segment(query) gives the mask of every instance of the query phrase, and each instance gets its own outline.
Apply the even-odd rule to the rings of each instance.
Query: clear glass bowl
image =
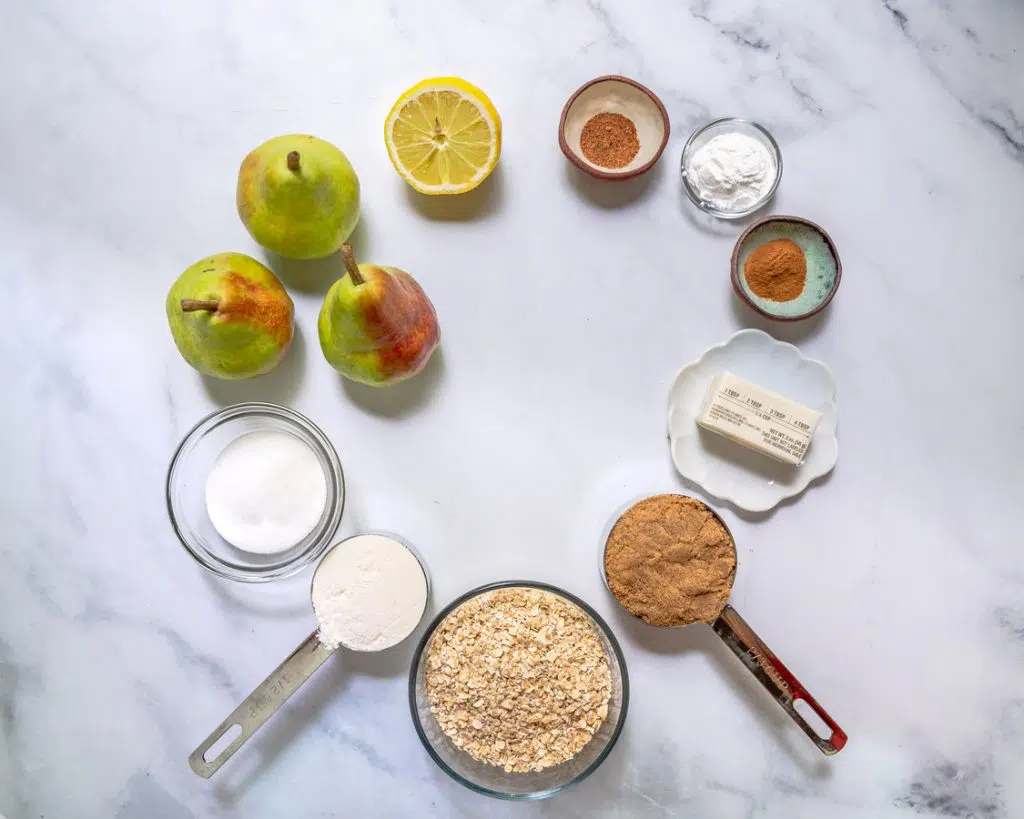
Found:
[[[621,732],[628,708],[629,688],[625,661],[618,643],[607,624],[588,604],[562,589],[538,582],[514,580],[485,585],[460,596],[439,613],[427,629],[416,650],[410,672],[409,694],[412,717],[416,732],[432,759],[457,782],[477,792],[494,797],[511,800],[544,799],[586,778],[598,768],[614,746]],[[578,607],[591,621],[607,655],[611,676],[611,691],[607,718],[586,746],[573,759],[538,772],[506,773],[502,768],[479,762],[457,747],[442,730],[432,713],[425,687],[426,650],[435,631],[450,613],[470,599],[494,590],[513,587],[539,589],[559,596]]]
[[[188,553],[204,567],[222,577],[244,582],[263,582],[290,576],[316,560],[328,547],[341,519],[345,494],[342,468],[334,448],[321,430],[303,415],[285,407],[268,403],[251,402],[234,405],[215,412],[202,419],[185,437],[172,457],[167,475],[166,496],[169,517],[176,534]],[[209,519],[205,503],[205,482],[215,459],[230,442],[248,432],[278,430],[294,435],[308,445],[316,455],[323,469],[327,485],[327,503],[315,528],[301,541],[287,551],[274,554],[255,554],[240,550],[221,537]]]
[[[685,144],[681,157],[680,172],[684,191],[696,207],[716,217],[727,220],[745,217],[758,210],[768,203],[774,195],[782,177],[783,165],[781,151],[777,143],[768,130],[756,122],[739,118],[722,118],[710,122],[696,129],[690,136]],[[755,139],[765,147],[775,160],[776,174],[773,183],[759,199],[746,208],[735,210],[720,210],[703,198],[691,182],[687,173],[687,166],[690,158],[711,139],[722,134],[737,132]]]

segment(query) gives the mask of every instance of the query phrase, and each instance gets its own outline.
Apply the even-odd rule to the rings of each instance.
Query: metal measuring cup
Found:
[[[408,634],[391,646],[370,651],[343,646],[328,648],[319,640],[319,626],[275,669],[253,691],[188,757],[189,764],[194,773],[204,778],[210,778],[310,677],[336,651],[343,647],[347,650],[373,653],[391,648],[408,638]],[[429,574],[422,556],[407,541],[390,533],[380,532],[368,532],[339,541],[325,553],[313,574],[310,586],[311,608],[313,587],[317,573],[334,550],[353,539],[367,535],[381,535],[399,542],[416,558],[425,580],[427,595],[417,625],[421,622],[429,602],[431,586]],[[236,726],[241,729],[240,733],[212,759],[205,758],[211,748]]]
[[[800,728],[825,755],[833,755],[842,750],[848,739],[847,735],[758,636],[726,599],[715,618],[706,622]],[[611,589],[605,567],[605,559],[611,532],[611,528],[603,547],[600,570],[602,579],[606,587],[619,604],[629,615],[651,627],[664,628],[681,628],[694,623],[677,626],[656,626],[645,621],[625,608]],[[797,701],[804,701],[828,727],[831,735],[824,737],[794,708]],[[711,507],[695,498],[688,498],[698,503],[715,517],[727,533],[734,560],[734,565],[738,565],[734,537],[722,518]],[[730,591],[735,579],[734,571],[729,581]]]

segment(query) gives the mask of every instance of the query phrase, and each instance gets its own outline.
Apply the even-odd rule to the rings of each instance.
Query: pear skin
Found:
[[[360,209],[360,186],[355,171],[344,153],[331,143],[309,135],[287,135],[268,140],[248,154],[240,167],[236,192],[236,204],[240,218],[255,241],[265,248],[286,257],[297,259],[321,258],[335,252],[350,236],[358,221]]]
[[[294,307],[291,299],[273,272],[252,257],[238,253],[221,253],[198,261],[183,272],[171,288],[166,299],[167,317],[176,346],[183,357],[191,366],[203,374],[223,379],[246,379],[269,373],[280,363],[292,340],[294,331]]]
[[[347,273],[330,288],[319,315],[318,328],[321,347],[328,362],[345,377],[372,386],[388,386],[412,377],[421,371],[440,342],[440,330],[435,309],[423,290],[412,276],[398,268],[356,263],[351,247],[345,244],[341,249]]]

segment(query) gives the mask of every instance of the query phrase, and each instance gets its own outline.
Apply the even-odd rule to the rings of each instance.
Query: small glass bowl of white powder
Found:
[[[763,126],[748,120],[736,118],[723,118],[711,122],[695,130],[684,145],[681,161],[681,176],[684,191],[692,202],[703,211],[721,219],[738,219],[757,211],[772,198],[780,182],[783,168],[781,152],[775,140]]]
[[[306,417],[286,407],[268,403],[251,402],[234,405],[215,412],[200,421],[184,438],[170,462],[166,487],[168,513],[178,539],[196,561],[219,576],[243,582],[262,582],[291,576],[320,557],[328,547],[341,520],[345,492],[342,468],[333,446],[321,430]]]

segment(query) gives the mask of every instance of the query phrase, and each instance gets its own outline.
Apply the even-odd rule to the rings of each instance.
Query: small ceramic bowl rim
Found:
[[[415,650],[411,661],[408,687],[410,711],[416,733],[432,760],[455,781],[475,792],[488,796],[510,801],[524,801],[544,799],[586,779],[600,767],[616,744],[625,724],[629,703],[629,680],[625,657],[614,633],[605,620],[585,601],[559,587],[538,581],[524,580],[509,580],[494,582],[471,589],[455,599],[437,614],[426,629]],[[435,750],[426,735],[418,715],[417,700],[417,671],[431,638],[451,612],[475,597],[494,590],[514,587],[538,589],[560,596],[581,609],[595,622],[607,639],[621,674],[622,686],[622,700],[619,718],[605,747],[585,769],[565,783],[547,790],[524,794],[513,794],[484,787],[470,781],[449,767]]]
[[[596,178],[612,181],[619,181],[634,178],[649,171],[661,157],[667,145],[671,130],[668,112],[661,100],[652,90],[640,83],[622,75],[602,75],[583,84],[571,95],[563,107],[558,128],[558,143],[565,157],[579,169]],[[642,166],[627,172],[605,171],[594,167],[581,160],[575,151],[569,146],[565,137],[565,128],[569,112],[576,99],[591,86],[606,81],[616,81],[631,85],[646,95],[654,104],[658,110],[664,124],[664,131],[662,141],[650,160]]]
[[[330,547],[343,515],[346,497],[344,472],[338,455],[326,434],[307,417],[288,407],[268,402],[242,402],[217,409],[200,419],[182,438],[170,460],[165,480],[165,500],[168,517],[179,543],[196,562],[217,576],[238,582],[253,583],[269,582],[292,576],[321,557]],[[266,414],[287,420],[302,428],[314,438],[326,454],[337,482],[340,498],[337,502],[337,510],[328,523],[317,545],[295,556],[292,561],[280,566],[263,569],[245,569],[225,563],[194,548],[185,535],[175,513],[171,485],[177,464],[186,447],[198,434],[223,417],[224,421],[253,414]]]
[[[738,117],[720,117],[694,129],[684,145],[680,158],[680,173],[684,191],[692,203],[701,210],[713,216],[726,220],[741,219],[763,208],[774,196],[779,186],[783,173],[783,159],[780,146],[767,128],[756,121]],[[729,123],[736,123],[753,128],[764,136],[771,147],[777,168],[775,179],[771,187],[756,203],[745,209],[734,211],[727,211],[716,208],[701,198],[691,184],[686,172],[686,160],[687,154],[693,144],[702,134],[710,129]]]
[[[734,290],[744,303],[757,313],[772,320],[784,322],[793,322],[808,319],[825,309],[833,299],[840,285],[842,274],[841,260],[833,240],[821,226],[803,217],[773,214],[761,218],[746,228],[736,241],[731,258],[731,279]],[[792,316],[780,316],[766,310],[752,300],[744,290],[740,279],[739,264],[740,249],[750,233],[764,225],[773,222],[787,222],[801,224],[808,227],[819,234],[825,242],[836,263],[836,272],[833,284],[829,292],[819,305],[807,312]]]

